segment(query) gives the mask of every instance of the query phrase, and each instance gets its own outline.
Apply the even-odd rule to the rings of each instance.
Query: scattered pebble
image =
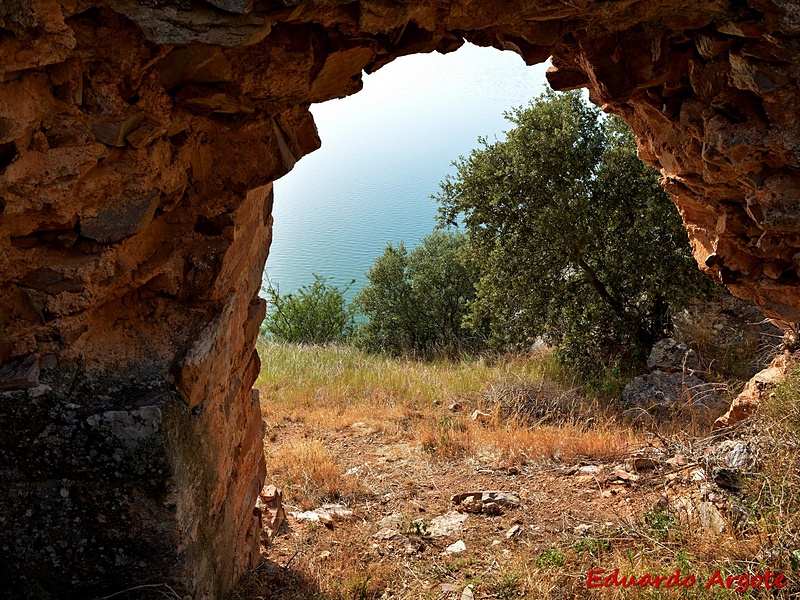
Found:
[[[466,545],[462,540],[458,540],[458,541],[446,547],[445,552],[447,554],[456,554],[466,551]]]
[[[575,535],[580,536],[587,532],[588,531],[592,528],[592,525],[588,524],[581,524],[576,526],[575,526],[573,530],[575,534]]]
[[[511,538],[520,534],[521,532],[521,527],[518,525],[514,525],[507,531],[505,535],[507,539],[511,539]]]

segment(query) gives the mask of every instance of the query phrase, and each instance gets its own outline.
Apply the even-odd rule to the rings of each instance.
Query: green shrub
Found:
[[[347,341],[354,332],[354,316],[344,297],[353,281],[343,289],[327,283],[326,279],[314,274],[314,283],[309,286],[302,286],[296,294],[280,295],[279,290],[271,286],[266,289],[268,306],[267,315],[262,329],[270,337],[278,341],[293,343],[321,344]]]
[[[358,343],[367,350],[384,352],[395,355],[406,354],[429,357],[440,354],[451,355],[480,344],[480,336],[462,325],[469,301],[475,296],[475,274],[464,266],[461,255],[466,239],[463,233],[455,231],[435,231],[409,252],[402,242],[396,247],[389,244],[367,273],[368,283],[357,295],[354,303],[358,311],[369,319],[359,328]]]

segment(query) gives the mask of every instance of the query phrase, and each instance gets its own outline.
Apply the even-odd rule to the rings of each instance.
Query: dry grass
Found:
[[[264,415],[272,435],[288,423],[301,423],[311,432],[326,429],[343,430],[354,425],[365,426],[396,439],[413,439],[432,460],[455,460],[481,450],[496,450],[518,462],[523,458],[564,460],[607,457],[623,450],[634,438],[631,428],[612,422],[619,409],[580,396],[576,389],[566,389],[555,383],[543,383],[542,375],[558,373],[550,351],[465,362],[427,362],[370,355],[349,347],[337,346],[321,347],[269,344],[262,346],[262,372],[257,384],[261,391]],[[491,414],[490,420],[470,418],[475,410]]]
[[[661,425],[656,436],[615,416],[615,406],[580,395],[546,353],[465,363],[403,361],[370,356],[348,348],[317,348],[270,345],[262,348],[263,370],[258,385],[271,438],[266,443],[270,482],[283,486],[287,503],[307,510],[330,500],[346,503],[355,516],[332,527],[295,523],[267,549],[261,565],[246,576],[232,597],[236,600],[279,599],[295,600],[459,599],[464,587],[471,584],[476,600],[524,598],[800,598],[800,375],[782,387],[764,412],[727,436],[751,440],[759,463],[740,493],[713,491],[735,509],[723,512],[726,528],[719,534],[685,517],[663,499],[677,494],[678,487],[699,493],[687,470],[678,471],[680,487],[665,485],[669,469],[646,473],[636,484],[580,483],[565,471],[568,465],[617,465],[637,449],[661,453],[665,458],[679,451],[709,470],[713,467],[706,448],[717,442],[704,424],[686,414]],[[457,555],[446,555],[443,548],[454,540],[425,537],[430,519],[451,509],[449,494],[469,489],[510,489],[522,494],[525,507],[499,516],[470,515],[470,526],[460,535],[469,550]],[[620,575],[669,575],[677,569],[698,579],[692,588],[586,588],[588,572],[596,568],[611,572],[619,566]],[[781,590],[732,590],[702,587],[718,568],[724,576],[762,572],[765,568],[786,574],[790,584]],[[378,520],[401,512],[404,542],[374,540]],[[504,533],[517,523],[521,535],[508,539]],[[559,378],[560,384],[542,383],[542,375]],[[592,526],[580,534],[573,528],[583,522]]]
[[[489,358],[460,362],[443,361],[425,362],[408,359],[395,359],[367,354],[346,346],[321,347],[286,345],[269,343],[261,346],[262,372],[256,384],[265,398],[264,413],[268,421],[299,421],[311,426],[343,428],[361,422],[382,430],[424,416],[443,404],[465,401],[465,405],[477,405],[481,391],[511,376],[538,379],[543,371],[550,369],[552,361],[546,353],[529,356],[511,356],[500,359]]]
[[[293,503],[303,510],[309,510],[326,502],[338,502],[353,497],[358,490],[355,480],[343,476],[341,467],[337,463],[329,450],[320,439],[302,439],[293,444],[278,446],[275,452],[267,455],[274,483],[283,488],[285,493],[292,498]]]
[[[504,427],[496,429],[486,429],[477,438],[495,446],[502,456],[502,464],[519,466],[523,464],[539,462],[573,463],[580,462],[607,461],[618,459],[638,443],[634,430],[609,425],[586,428],[570,425],[560,427],[544,426],[533,429],[515,424],[509,424]]]

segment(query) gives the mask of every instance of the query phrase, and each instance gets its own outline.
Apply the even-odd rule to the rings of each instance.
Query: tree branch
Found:
[[[571,258],[574,265],[582,270],[588,278],[590,283],[602,300],[611,307],[615,314],[622,319],[626,318],[624,307],[616,298],[612,296],[603,282],[598,277],[596,273],[580,254],[575,253]]]

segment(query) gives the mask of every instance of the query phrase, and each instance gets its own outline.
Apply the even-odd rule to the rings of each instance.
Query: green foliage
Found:
[[[599,558],[605,553],[611,550],[611,541],[607,538],[588,537],[576,540],[572,547],[575,552],[579,554],[585,553],[595,558]]]
[[[557,549],[550,549],[540,553],[540,554],[535,561],[536,568],[545,569],[559,567],[563,565],[566,559],[565,555]]]
[[[427,538],[431,537],[429,526],[422,519],[402,523],[400,527],[400,533],[408,537]]]
[[[494,598],[501,600],[508,600],[512,598],[517,598],[521,596],[523,592],[523,584],[520,573],[500,573],[490,579],[487,585],[488,590]]]
[[[270,286],[266,290],[268,304],[267,315],[263,327],[264,332],[280,342],[319,344],[347,341],[354,332],[354,316],[344,297],[352,282],[344,289],[328,284],[326,279],[314,274],[314,283],[309,286],[304,286],[295,294],[280,295],[279,290]]]
[[[515,127],[507,133],[507,140],[490,143],[481,139],[482,147],[456,162],[457,174],[442,181],[439,195],[441,224],[452,225],[462,221],[467,230],[466,265],[479,274],[476,299],[470,303],[469,319],[474,328],[490,324],[492,342],[498,346],[525,347],[541,336],[559,348],[562,359],[586,373],[599,371],[612,360],[623,360],[623,367],[642,360],[650,346],[669,325],[669,306],[680,305],[710,288],[710,280],[698,271],[677,212],[659,185],[657,173],[637,158],[635,139],[622,121],[614,117],[603,119],[598,110],[585,104],[579,93],[557,94],[549,91],[528,105],[505,114]]]
[[[643,515],[644,524],[648,529],[650,534],[657,539],[662,539],[668,537],[671,530],[676,529],[677,523],[673,515],[670,514],[662,509],[654,509],[647,512]]]
[[[402,242],[397,246],[389,244],[367,273],[369,283],[357,294],[354,305],[369,320],[359,328],[358,342],[366,349],[394,354],[411,354],[429,357],[438,353],[450,354],[478,341],[475,334],[462,326],[468,303],[474,296],[476,277],[462,262],[461,254],[466,242],[465,234],[454,231],[435,231],[409,252]]]

